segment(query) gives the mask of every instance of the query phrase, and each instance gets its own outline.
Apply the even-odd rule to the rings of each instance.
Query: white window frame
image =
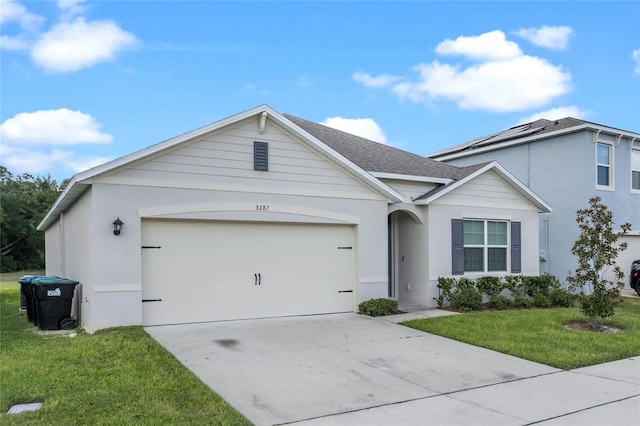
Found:
[[[602,190],[613,191],[615,190],[615,179],[614,166],[615,162],[614,153],[614,144],[610,142],[598,140],[595,145],[595,181],[596,189]],[[609,185],[600,185],[598,182],[598,167],[608,167],[609,175]],[[599,163],[598,160],[598,149],[601,145],[607,147],[609,152],[609,164]]]
[[[479,222],[483,222],[483,237],[484,241],[483,244],[464,244],[463,248],[483,248],[483,271],[470,271],[464,270],[464,275],[468,274],[509,273],[510,269],[510,265],[511,229],[510,222],[506,220],[488,219],[470,218],[465,218],[463,224],[468,221]],[[502,245],[488,244],[488,222],[504,223],[506,226],[506,238],[507,236],[506,244]],[[501,248],[505,249],[505,270],[496,270],[488,271],[488,265],[489,261],[488,257],[489,249],[492,248]]]
[[[633,158],[634,154],[640,156],[640,147],[632,147],[630,151],[630,189],[631,193],[635,193],[640,194],[640,188],[638,189],[634,189],[633,186],[633,172],[635,171],[640,172],[640,167],[636,170],[634,170],[633,165]]]

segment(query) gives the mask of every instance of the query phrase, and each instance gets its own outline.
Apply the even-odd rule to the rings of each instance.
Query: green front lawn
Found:
[[[578,308],[535,309],[466,313],[467,314],[407,321],[402,324],[410,327],[511,355],[563,369],[572,369],[640,355],[640,299],[624,298],[617,309],[615,316],[606,321],[604,325],[619,327],[622,331],[618,333],[609,333],[568,330],[563,325],[573,321],[584,321],[584,317]]]
[[[0,290],[0,424],[90,425],[95,424],[172,424],[207,425],[220,424],[237,425],[250,424],[246,419],[206,386],[157,343],[140,327],[123,327],[104,330],[91,335],[78,331],[77,337],[71,338],[66,334],[36,334],[36,328],[27,321],[26,315],[19,315],[19,285],[14,282],[19,275],[12,276],[3,274]],[[44,402],[43,408],[35,412],[12,415],[3,414],[13,405],[28,402]]]

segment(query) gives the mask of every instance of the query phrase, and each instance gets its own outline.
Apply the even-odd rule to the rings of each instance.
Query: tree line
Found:
[[[49,175],[43,176],[37,176],[27,173],[15,175],[4,166],[0,166],[0,272],[9,272],[25,270],[44,269],[45,263],[45,250],[44,233],[36,229],[48,210],[68,183],[69,178],[59,183]]]

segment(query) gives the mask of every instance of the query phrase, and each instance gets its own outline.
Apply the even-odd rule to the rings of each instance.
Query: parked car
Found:
[[[630,276],[630,287],[636,291],[640,297],[640,259],[632,261]]]

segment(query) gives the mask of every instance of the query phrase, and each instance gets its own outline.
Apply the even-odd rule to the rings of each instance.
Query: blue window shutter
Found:
[[[254,141],[254,170],[264,171],[268,171],[268,142],[262,142]]]
[[[521,222],[511,222],[511,273],[522,273],[521,262]]]
[[[460,275],[464,274],[464,221],[461,219],[451,219],[452,241],[452,275]]]

